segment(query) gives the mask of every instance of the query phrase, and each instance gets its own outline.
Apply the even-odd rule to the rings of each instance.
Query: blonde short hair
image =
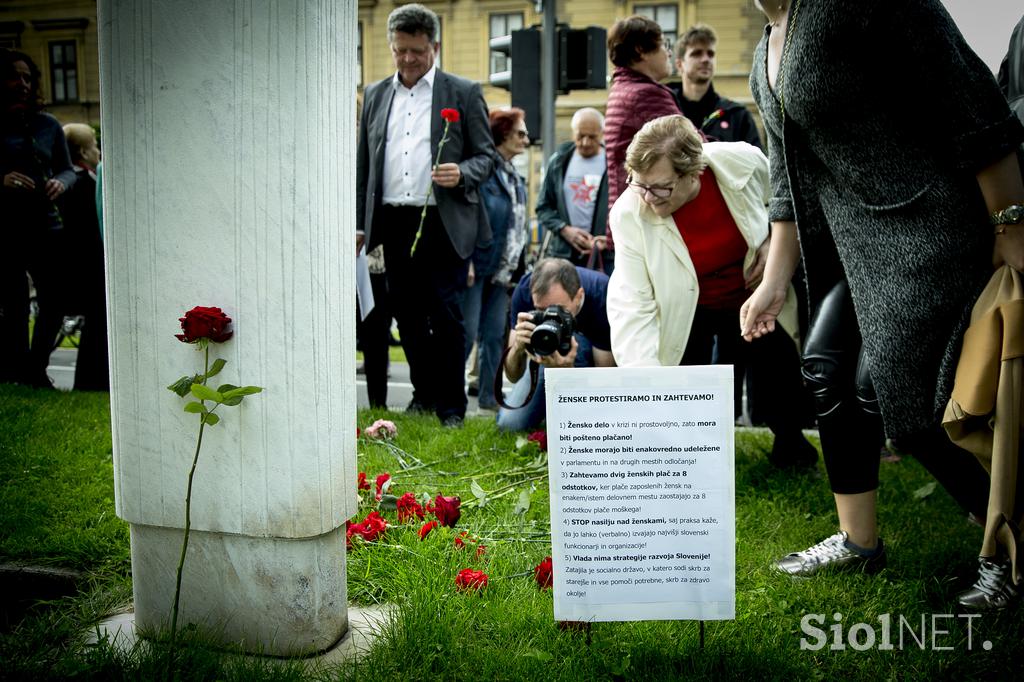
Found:
[[[670,115],[651,120],[644,125],[635,135],[626,152],[625,167],[629,174],[647,172],[662,158],[668,159],[679,177],[701,172],[707,165],[703,152],[703,139],[691,122],[683,115]]]
[[[95,132],[91,126],[83,123],[70,123],[63,126],[64,132],[72,161],[83,160],[94,165],[98,163],[99,157]]]

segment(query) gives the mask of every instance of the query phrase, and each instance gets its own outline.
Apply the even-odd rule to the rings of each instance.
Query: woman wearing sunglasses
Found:
[[[817,460],[817,452],[801,433],[800,410],[793,404],[802,396],[799,359],[792,344],[784,341],[782,328],[747,345],[735,330],[740,307],[760,280],[768,247],[767,200],[770,192],[768,162],[760,150],[746,143],[704,142],[694,126],[682,115],[660,117],[645,124],[634,137],[625,154],[628,188],[613,205],[609,221],[616,236],[617,264],[610,281],[607,302],[613,353],[618,366],[663,366],[710,364],[758,365],[779,396],[765,419],[776,437],[770,460],[779,465],[810,465]]]

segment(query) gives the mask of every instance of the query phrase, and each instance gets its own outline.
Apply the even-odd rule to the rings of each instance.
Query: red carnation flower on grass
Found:
[[[353,537],[358,536],[367,542],[372,542],[379,538],[385,531],[387,527],[387,523],[379,514],[379,512],[374,511],[367,515],[367,516],[361,523],[351,523],[347,524],[346,533],[346,541],[347,547],[351,548]]]
[[[366,481],[366,472],[358,472],[358,481],[357,490],[367,490],[371,489],[370,484]]]
[[[537,443],[542,451],[547,452],[547,438],[546,431],[542,430],[539,430],[532,433],[527,437],[527,441],[532,441]]]
[[[453,527],[458,521],[461,515],[460,507],[461,503],[460,498],[456,496],[446,497],[438,494],[432,504],[428,504],[428,511],[434,514],[442,526]]]
[[[211,307],[197,306],[185,313],[184,317],[178,319],[184,333],[174,335],[181,341],[187,343],[195,343],[203,339],[219,343],[226,341],[234,334],[230,328],[232,320],[218,307]]]
[[[540,589],[553,588],[553,576],[552,557],[548,556],[534,568],[534,573],[535,579]]]
[[[458,549],[463,549],[465,544],[465,540],[468,535],[468,531],[462,531],[459,535],[455,537],[454,542],[454,546]]]
[[[458,110],[451,108],[442,108],[440,114],[443,120],[450,123],[457,123],[460,119],[460,115]]]
[[[460,571],[457,575],[455,581],[457,588],[462,589],[474,589],[479,590],[487,586],[488,580],[487,574],[482,571],[467,568]]]
[[[420,519],[424,519],[424,512],[423,507],[417,502],[413,493],[407,492],[400,497],[396,502],[398,517],[398,521],[401,523],[416,517]]]
[[[430,521],[423,524],[419,530],[418,533],[420,540],[424,540],[429,533],[438,526],[438,521]]]
[[[389,473],[386,472],[381,474],[376,477],[376,486],[375,499],[379,501],[381,500],[383,492],[383,485],[391,478]]]

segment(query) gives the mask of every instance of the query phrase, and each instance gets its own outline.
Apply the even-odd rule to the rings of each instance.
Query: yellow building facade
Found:
[[[20,51],[26,54],[35,62],[41,73],[42,94],[46,104],[46,109],[63,123],[84,122],[98,127],[100,120],[99,99],[100,99],[96,0],[41,0],[29,1],[3,0],[0,4],[0,46]]]

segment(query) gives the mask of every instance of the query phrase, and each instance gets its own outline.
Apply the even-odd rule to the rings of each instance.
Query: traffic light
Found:
[[[558,30],[558,80],[557,89],[564,93],[574,90],[585,89],[603,89],[607,87],[606,78],[606,30],[601,27],[592,26],[581,29],[575,29],[559,25]]]
[[[541,129],[540,119],[541,113],[541,31],[536,28],[514,30],[508,35],[490,39],[490,50],[507,55],[510,70],[493,73],[490,78],[490,84],[511,91],[511,105],[523,109],[525,113],[525,122],[533,140],[539,137]]]

